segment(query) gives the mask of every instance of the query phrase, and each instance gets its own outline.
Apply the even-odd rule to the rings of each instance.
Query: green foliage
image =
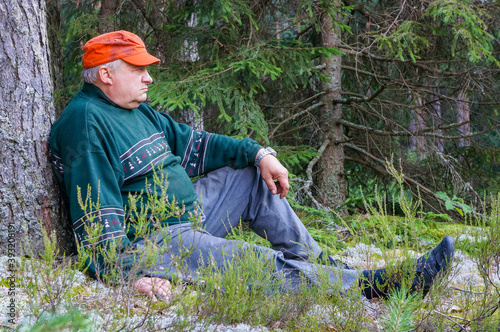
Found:
[[[64,331],[89,331],[89,326],[88,315],[82,314],[79,310],[75,309],[67,314],[47,315],[42,315],[35,325],[29,327],[29,331],[34,332]]]
[[[384,308],[388,313],[381,319],[382,323],[382,331],[403,332],[407,332],[414,331],[417,325],[416,311],[422,304],[419,294],[409,294],[405,287],[392,293],[387,302],[384,303]]]
[[[337,49],[314,48],[305,46],[294,48],[277,44],[271,41],[270,43],[263,43],[241,47],[230,55],[223,58],[220,54],[216,60],[203,65],[204,68],[193,73],[190,69],[184,72],[181,67],[173,66],[156,74],[160,81],[151,87],[150,96],[154,106],[159,106],[173,111],[177,109],[189,109],[197,113],[215,104],[220,114],[217,119],[226,121],[227,133],[237,133],[238,138],[249,136],[252,132],[260,139],[267,140],[268,125],[261,107],[257,102],[257,95],[267,92],[265,85],[266,80],[279,80],[282,86],[291,93],[298,88],[309,84],[308,78],[311,74],[322,78],[321,73],[315,68],[312,60],[320,55],[331,56],[338,53]]]
[[[429,16],[440,23],[445,27],[451,28],[452,39],[450,47],[452,55],[455,56],[455,50],[464,48],[467,50],[467,54],[469,61],[474,62],[484,59],[494,62],[498,66],[500,63],[493,55],[493,44],[494,36],[487,31],[487,26],[481,17],[489,16],[484,10],[475,6],[468,0],[436,0],[430,2],[423,17]],[[403,61],[408,57],[414,62],[421,57],[417,55],[430,44],[425,30],[430,30],[437,34],[446,34],[446,32],[428,24],[407,20],[401,23],[394,32],[387,36],[387,32],[381,35],[376,35],[375,42],[379,44],[379,48],[386,48],[388,53],[391,53]]]
[[[279,293],[280,285],[277,278],[274,278],[274,262],[270,260],[263,260],[257,251],[242,247],[237,259],[226,261],[222,267],[209,266],[200,272],[202,280],[202,288],[197,292],[206,291],[204,295],[198,297],[194,305],[202,309],[205,315],[211,316],[215,323],[230,323],[243,322],[253,325],[267,325],[280,319],[282,315],[290,311],[298,303],[289,302],[289,296]]]
[[[500,62],[492,55],[494,36],[487,31],[487,27],[481,16],[489,16],[484,10],[474,5],[468,0],[436,0],[431,2],[425,13],[436,20],[440,19],[444,26],[451,27],[453,38],[451,45],[452,56],[454,55],[458,45],[462,43],[467,51],[468,58],[472,62],[477,62],[482,59],[486,59],[493,62],[500,67]]]
[[[290,174],[300,174],[303,170],[305,165],[307,165],[312,159],[318,155],[317,150],[309,146],[303,145],[298,146],[281,146],[276,149],[278,153],[277,157],[282,164],[286,167]]]
[[[485,280],[487,285],[492,284],[493,280],[491,280],[492,276],[490,272],[490,267],[494,264],[495,260],[500,258],[500,195],[490,197],[490,213],[482,219],[471,220],[471,225],[476,227],[474,227],[469,234],[477,240],[473,243],[470,244],[474,247],[470,255],[477,260],[481,275]]]
[[[420,211],[419,214],[423,217],[423,221],[431,220],[446,221],[453,221],[453,220],[449,215],[445,214],[437,214],[430,212],[424,212]]]
[[[402,61],[404,61],[409,57],[414,62],[420,58],[418,54],[429,45],[429,41],[423,34],[424,27],[422,23],[411,21],[404,21],[391,35],[387,36],[385,34],[376,36],[375,42],[379,44],[379,49],[387,48],[387,54],[392,54],[397,57]]]
[[[472,209],[469,205],[465,204],[464,200],[454,195],[451,199],[446,193],[442,192],[437,192],[436,195],[437,196],[445,201],[445,206],[447,210],[456,210],[461,216],[465,216],[467,214],[472,213]]]

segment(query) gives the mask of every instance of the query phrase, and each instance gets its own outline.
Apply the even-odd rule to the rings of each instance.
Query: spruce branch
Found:
[[[384,136],[415,136],[424,135],[435,136],[441,138],[449,138],[447,136],[443,136],[439,134],[433,132],[433,131],[449,129],[459,127],[466,124],[470,123],[470,121],[465,121],[458,123],[454,123],[447,125],[440,125],[433,127],[429,127],[420,129],[412,132],[408,131],[386,131],[357,124],[348,121],[343,119],[338,119],[337,123],[341,124],[344,126],[365,131],[368,131],[374,134]],[[487,131],[482,131],[473,135],[476,136]],[[493,126],[489,131],[494,129],[499,126]],[[468,135],[460,136],[461,139]],[[450,137],[454,136],[449,136]]]
[[[370,72],[353,67],[345,65],[341,65],[341,69],[343,69],[356,72],[357,74],[361,74],[375,78],[381,80],[394,80],[394,78],[388,76],[376,74],[372,72]]]
[[[274,38],[283,32],[293,28],[294,27],[303,20],[308,18],[308,15],[302,15],[304,16],[300,17],[284,28],[284,29],[276,31],[273,35],[271,35],[270,39],[272,39]],[[307,29],[308,30],[315,25],[311,24]]]
[[[395,292],[394,292],[384,306],[387,311],[387,315],[381,319],[383,328],[383,331],[392,331],[397,332],[410,331],[414,331],[416,326],[414,319],[416,309],[419,307],[422,301],[418,294],[409,294],[406,289],[403,288]]]
[[[270,134],[270,137],[273,137],[278,128],[282,126],[285,123],[296,118],[309,112],[318,107],[323,105],[325,103],[319,102],[321,103],[314,104],[306,109],[294,114],[291,116],[283,120],[274,128]]]
[[[387,86],[388,85],[381,85],[379,89],[372,94],[372,95],[368,97],[356,98],[358,97],[353,97],[346,99],[345,98],[341,99],[334,99],[333,102],[339,104],[350,104],[354,102],[361,103],[367,103],[371,101],[376,98],[379,94],[383,92]]]
[[[481,131],[464,135],[452,136],[446,136],[436,133],[429,133],[429,135],[435,136],[435,137],[443,139],[450,139],[454,140],[457,139],[461,139],[468,138],[480,135],[494,130],[498,128],[500,128],[500,124],[498,124],[491,127]]]
[[[364,49],[363,50],[345,45],[339,45],[338,48],[342,50],[342,52],[356,57],[361,56],[366,57],[370,59],[375,60],[382,62],[408,63],[396,58],[391,58],[377,55],[368,51]],[[419,63],[438,64],[447,63],[445,64],[452,63],[465,63],[469,60],[460,58],[455,59],[437,60],[430,59],[424,60],[420,59],[416,59],[416,61],[412,64]]]

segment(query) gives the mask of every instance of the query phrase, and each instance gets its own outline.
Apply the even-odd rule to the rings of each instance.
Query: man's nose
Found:
[[[143,77],[143,83],[149,84],[152,83],[153,80],[147,71],[146,70],[146,74]]]

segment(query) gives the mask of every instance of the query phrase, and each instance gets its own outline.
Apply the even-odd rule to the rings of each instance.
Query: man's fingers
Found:
[[[155,300],[158,298],[161,300],[169,300],[170,288],[170,281],[156,277],[144,277],[139,279],[135,284],[134,282],[133,288],[142,293]]]
[[[278,192],[280,193],[280,197],[281,199],[285,197],[287,194],[290,188],[288,180],[288,174],[284,175],[282,175],[278,177],[278,182],[277,182],[279,186]]]
[[[278,189],[277,191],[280,195],[280,199],[284,198],[286,195],[288,191],[285,187],[282,186],[280,182],[276,182]]]
[[[265,181],[268,188],[271,192],[273,195],[277,193],[278,193],[276,184],[272,177],[267,177],[263,179]]]

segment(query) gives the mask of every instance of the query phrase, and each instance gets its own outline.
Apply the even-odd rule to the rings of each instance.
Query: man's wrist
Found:
[[[278,155],[277,154],[277,152],[273,149],[271,147],[267,147],[259,152],[255,160],[255,166],[259,167],[260,163],[261,160],[266,156],[270,154],[274,156]]]

